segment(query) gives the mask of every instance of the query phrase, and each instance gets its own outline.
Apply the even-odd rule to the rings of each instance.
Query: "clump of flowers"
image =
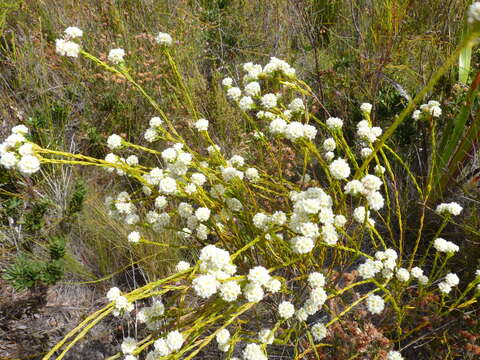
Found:
[[[404,314],[412,308],[406,299],[409,291],[421,297],[430,292],[444,296],[460,283],[460,278],[448,269],[448,260],[460,247],[439,237],[421,248],[419,235],[411,259],[405,258],[405,236],[397,236],[397,227],[404,231],[402,221],[398,227],[391,218],[402,213],[392,189],[397,185],[391,174],[391,159],[378,153],[383,150],[383,129],[372,123],[373,104],[365,103],[360,106],[363,119],[356,124],[354,143],[348,144],[343,132],[344,121],[335,117],[319,118],[311,110],[311,89],[298,79],[295,69],[285,61],[273,57],[264,66],[250,62],[243,65],[244,75],[241,79],[223,78],[225,97],[255,128],[255,142],[267,152],[273,144],[288,144],[298,156],[297,175],[290,176],[279,166],[273,174],[251,154],[226,151],[214,142],[208,131],[215,123],[196,115],[191,123],[200,146],[193,150],[152,97],[147,98],[159,114],[149,120],[143,137],[153,148],[136,145],[113,133],[107,139],[108,154],[102,160],[42,148],[26,140],[28,129],[18,125],[0,147],[0,163],[4,168],[30,175],[38,172],[42,163],[68,163],[102,167],[107,175],[127,178],[132,189],[107,196],[105,203],[109,216],[129,229],[125,240],[132,246],[165,246],[158,241],[146,241],[145,236],[156,233],[185,248],[191,263],[184,260],[170,266],[174,273],[162,279],[154,280],[127,294],[113,287],[107,294],[108,304],[99,316],[113,315],[126,317],[133,313],[134,305],[151,298],[149,305],[136,309],[136,319],[152,333],[142,341],[126,337],[121,346],[122,353],[131,360],[145,350],[149,360],[170,356],[177,358],[197,355],[212,342],[228,356],[239,353],[244,360],[267,359],[270,344],[298,347],[295,352],[314,353],[312,342],[330,341],[330,328],[356,310],[375,315],[393,312],[391,329],[404,327]],[[83,34],[71,28],[57,45],[57,53],[67,56],[85,54],[73,40]],[[128,69],[123,65],[125,51],[113,48],[108,55],[109,62],[120,65],[113,70],[131,79]],[[161,33],[154,38],[173,67],[175,62],[170,52],[173,40],[169,34]],[[439,204],[436,210],[448,222],[451,215],[459,215],[463,208],[456,203]],[[421,115],[437,117],[441,115],[440,103],[431,101],[421,107]],[[434,263],[427,268],[418,251],[423,251],[424,260],[434,255]],[[387,356],[390,360],[402,359],[401,353],[391,350]],[[338,275],[346,269],[354,274],[348,278]],[[250,321],[256,314],[263,317],[260,322]],[[446,305],[456,308],[458,299]],[[95,319],[87,319],[84,325],[91,325]],[[112,68],[98,60],[107,70]],[[295,335],[302,341],[291,341]],[[431,247],[438,251],[431,255]],[[428,269],[428,278],[422,269]]]
[[[0,145],[0,165],[8,170],[18,170],[23,176],[29,176],[39,171],[41,162],[36,152],[36,145],[26,140],[30,130],[24,125],[17,125],[12,128],[11,133]]]

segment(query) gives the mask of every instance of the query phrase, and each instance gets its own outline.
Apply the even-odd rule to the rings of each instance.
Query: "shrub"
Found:
[[[44,164],[84,165],[102,167],[109,176],[127,177],[131,182],[130,190],[107,196],[105,202],[111,217],[132,229],[127,237],[132,246],[166,246],[159,241],[148,241],[142,234],[149,230],[176,240],[196,262],[179,261],[172,275],[148,283],[130,292],[111,287],[107,294],[109,304],[83,321],[44,357],[48,359],[61,350],[58,360],[97,323],[110,314],[128,319],[141,299],[151,299],[151,303],[136,312],[137,321],[144,324],[151,334],[140,340],[125,338],[120,349],[127,360],[146,352],[147,359],[200,357],[216,345],[229,359],[240,355],[246,360],[266,359],[267,354],[298,358],[335,358],[339,347],[345,359],[360,355],[372,358],[402,359],[402,355],[394,349],[408,343],[421,330],[424,319],[443,318],[474,303],[480,276],[472,270],[461,278],[451,270],[450,260],[460,250],[458,245],[441,237],[444,230],[464,209],[457,202],[443,203],[430,213],[426,207],[432,181],[423,189],[405,161],[386,142],[453,62],[464,45],[478,34],[477,3],[471,8],[472,28],[468,37],[385,132],[371,121],[372,104],[364,103],[359,110],[363,119],[356,124],[355,141],[348,140],[343,131],[344,121],[338,118],[319,119],[311,109],[318,101],[307,84],[299,79],[294,68],[285,61],[272,57],[266,65],[245,63],[243,79],[225,78],[222,82],[229,100],[246,123],[252,147],[243,154],[228,154],[215,143],[212,134],[213,122],[201,118],[175,62],[172,38],[162,32],[156,39],[182,90],[184,104],[192,118],[189,125],[198,132],[197,147],[193,149],[158,104],[129,74],[128,57],[121,49],[111,50],[108,64],[83,49],[79,40],[83,34],[78,28],[67,28],[63,38],[55,41],[59,55],[75,58],[84,57],[126,81],[143,96],[157,112],[144,133],[146,142],[162,144],[163,151],[135,144],[116,134],[108,136],[107,145],[111,151],[102,159],[44,148],[29,141],[27,127],[17,126],[3,144],[0,162],[5,168],[33,177]],[[407,202],[402,204],[397,172],[406,173],[421,206],[413,226],[405,221],[411,208]],[[439,102],[429,101],[414,114],[416,120],[434,121],[442,112]],[[292,166],[287,169],[274,149],[292,148]],[[356,336],[347,347],[337,340]],[[29,280],[37,270],[24,266]],[[435,219],[429,229],[425,224],[427,216]]]

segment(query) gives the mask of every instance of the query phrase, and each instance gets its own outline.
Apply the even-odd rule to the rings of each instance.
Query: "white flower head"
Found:
[[[11,168],[15,167],[18,162],[18,160],[15,154],[15,153],[7,151],[3,153],[0,158],[0,165],[8,169],[13,169]]]
[[[408,281],[410,277],[410,274],[408,270],[404,268],[398,268],[396,272],[396,276],[399,281],[404,282]]]
[[[258,283],[250,282],[244,287],[243,292],[243,294],[247,300],[247,301],[252,302],[259,302],[263,299],[264,295],[264,292],[262,288]]]
[[[131,166],[135,166],[138,165],[139,161],[137,156],[135,155],[130,155],[128,158],[127,156],[126,163]]]
[[[166,343],[168,347],[172,352],[180,350],[184,342],[185,341],[183,336],[182,333],[177,330],[176,330],[169,333],[166,338]]]
[[[291,244],[294,251],[299,254],[304,254],[309,253],[313,249],[315,244],[313,239],[311,237],[301,236],[297,236],[291,239]]]
[[[302,99],[300,98],[295,98],[288,106],[289,110],[293,113],[301,113],[305,111],[305,106]]]
[[[370,114],[373,106],[371,105],[373,104],[367,103],[362,103],[360,107],[361,111],[367,114]]]
[[[272,344],[274,340],[274,332],[270,329],[263,329],[259,332],[258,336],[258,340],[259,339],[261,343],[266,344]]]
[[[273,135],[282,134],[284,133],[286,128],[287,128],[287,125],[286,121],[278,117],[276,118],[270,122],[269,126],[269,130]]]
[[[463,209],[463,207],[459,205],[459,204],[455,202],[450,202],[452,203],[442,203],[438,205],[435,211],[439,214],[444,215],[451,215],[456,216],[460,214]]]
[[[267,291],[271,293],[277,293],[281,288],[281,283],[278,279],[272,278],[264,285],[264,286]]]
[[[171,36],[167,33],[159,32],[155,38],[155,41],[159,44],[163,46],[171,46],[173,42],[173,40]]]
[[[150,143],[154,142],[157,139],[158,135],[157,131],[154,129],[150,128],[145,131],[144,136],[145,140]]]
[[[21,125],[17,125],[12,128],[11,130],[12,134],[16,134],[25,135],[29,133],[29,128],[22,124]]]
[[[160,180],[159,186],[159,190],[163,193],[168,194],[172,194],[176,192],[177,190],[177,185],[176,180],[168,176]]]
[[[327,138],[323,143],[323,149],[327,152],[335,150],[336,146],[336,143],[334,139],[332,138]]]
[[[107,140],[107,146],[112,150],[116,149],[121,147],[122,143],[122,139],[119,135],[113,134],[109,136]]]
[[[445,276],[445,282],[449,285],[453,287],[458,285],[460,280],[458,276],[457,275],[453,273],[450,273]]]
[[[283,302],[279,304],[278,309],[279,316],[284,319],[288,319],[294,315],[295,311],[293,304],[287,301],[283,301]]]
[[[119,64],[123,62],[124,60],[125,53],[124,49],[118,48],[114,49],[111,49],[109,52],[108,56],[108,60],[114,64]]]
[[[222,80],[222,85],[226,87],[231,87],[233,83],[233,79],[231,77],[227,77]]]
[[[136,231],[132,231],[128,236],[128,241],[134,243],[138,243],[140,241],[141,237],[140,233]]]
[[[246,95],[254,97],[260,95],[261,89],[260,85],[258,82],[254,81],[249,83],[245,86],[244,91]]]
[[[381,296],[375,295],[369,295],[369,296],[366,301],[368,310],[370,312],[373,314],[379,314],[383,311],[385,306],[384,301]]]
[[[119,297],[121,296],[121,292],[119,288],[115,287],[113,287],[107,292],[106,296],[109,301],[114,301]]]
[[[226,281],[228,282],[223,282],[220,286],[220,296],[224,301],[231,302],[235,301],[237,299],[241,292],[241,288],[237,281]]]
[[[124,354],[132,354],[135,350],[137,346],[137,342],[134,338],[128,337],[126,339],[125,337],[121,345],[121,350],[123,353]]]
[[[210,213],[211,213],[210,209],[209,209],[205,207],[200,207],[202,208],[198,208],[195,212],[195,215],[200,222],[204,222],[208,220],[210,217]]]
[[[260,346],[260,345],[253,343],[249,343],[245,348],[242,353],[243,359],[246,360],[267,360],[267,358],[264,354]]]
[[[327,336],[327,329],[324,324],[320,323],[317,323],[313,325],[311,329],[311,332],[313,336],[316,341],[320,341]]]
[[[208,298],[212,295],[216,293],[218,288],[220,284],[214,276],[210,275],[201,275],[193,280],[192,284],[197,295],[203,298]]]
[[[35,156],[31,155],[25,155],[18,161],[17,166],[19,170],[23,175],[28,176],[33,174],[39,171],[40,169],[40,163],[39,159]],[[3,155],[2,158],[3,160]]]
[[[308,277],[308,281],[309,285],[313,288],[322,287],[325,285],[325,277],[322,273],[316,272],[312,272],[314,273],[310,273]]]
[[[241,110],[246,111],[247,111],[251,110],[255,108],[255,104],[253,100],[250,96],[244,96],[239,100],[238,104]]]
[[[438,285],[440,291],[445,294],[449,294],[452,288],[452,286],[448,284],[448,283],[444,281],[445,282],[440,282]]]
[[[216,339],[219,345],[220,344],[225,344],[229,342],[230,340],[230,332],[226,329],[225,328],[221,330],[216,334]]]
[[[434,240],[434,246],[437,251],[447,253],[454,253],[459,251],[459,247],[455,244],[442,238],[438,238]]]
[[[335,160],[329,165],[330,174],[331,172],[332,177],[338,180],[346,179],[350,174],[351,171],[349,166],[347,162],[343,159],[340,158]]]
[[[175,269],[177,272],[182,272],[187,270],[190,269],[191,265],[188,262],[184,261],[179,261],[176,266]]]
[[[259,285],[263,285],[267,284],[271,277],[268,271],[265,267],[261,266],[257,266],[249,270],[248,279],[248,280]]]
[[[169,348],[165,339],[166,338],[159,338],[154,342],[154,346],[159,356],[166,356],[171,354],[171,350]]]
[[[249,168],[245,171],[245,175],[249,181],[254,182],[258,181],[260,178],[258,170],[255,168]]]
[[[267,94],[265,94],[261,99],[261,103],[264,108],[269,109],[276,107],[277,103],[277,97],[275,94],[271,93]]]
[[[55,43],[56,45],[56,51],[59,55],[63,56],[74,57],[78,57],[78,55],[80,51],[80,45],[72,41],[67,40],[63,39],[56,39]]]
[[[470,6],[468,12],[468,22],[471,23],[477,22],[480,21],[480,2],[475,2],[471,5]]]
[[[204,119],[199,119],[195,124],[196,129],[199,131],[206,131],[208,130],[209,122],[208,120]]]
[[[64,31],[65,37],[68,39],[72,39],[80,37],[84,36],[83,35],[83,31],[77,27],[69,26],[71,27],[67,27]]]
[[[238,101],[239,100],[241,96],[241,92],[240,88],[236,87],[232,87],[227,90],[227,97],[234,101]]]
[[[401,353],[397,351],[391,350],[387,355],[387,360],[404,360],[404,359],[401,355]]]
[[[331,117],[326,120],[327,127],[331,129],[332,130],[339,130],[342,128],[343,124],[343,120],[341,120],[340,118],[332,117]]]

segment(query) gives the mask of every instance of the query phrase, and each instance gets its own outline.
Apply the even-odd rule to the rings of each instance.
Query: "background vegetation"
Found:
[[[462,39],[469,0],[175,0],[38,1],[6,0],[0,6],[0,137],[4,138],[14,124],[23,123],[32,128],[35,140],[44,147],[102,157],[109,151],[104,144],[107,136],[115,132],[136,143],[145,142],[142,135],[153,113],[146,101],[122,79],[102,71],[85,61],[70,61],[55,54],[54,41],[68,25],[84,29],[83,47],[105,58],[110,48],[121,47],[127,51],[126,61],[131,73],[167,112],[168,116],[193,145],[198,141],[190,120],[195,109],[212,122],[212,138],[228,153],[255,158],[246,136],[252,129],[228,104],[219,81],[226,75],[239,78],[241,65],[247,61],[263,63],[272,55],[284,59],[297,69],[299,77],[311,86],[318,100],[315,110],[317,117],[337,116],[345,120],[347,136],[360,119],[359,105],[365,101],[374,104],[372,122],[386,129],[411,98],[419,92]],[[0,173],[0,267],[11,270],[6,275],[18,289],[29,287],[44,293],[46,284],[54,283],[65,270],[66,276],[58,287],[99,288],[101,293],[113,285],[132,288],[169,273],[176,262],[185,257],[180,248],[151,251],[147,246],[130,247],[126,239],[128,232],[107,216],[102,194],[130,185],[115,178],[105,178],[92,169],[45,168],[35,181],[12,179],[7,173]],[[478,154],[474,140],[478,137],[477,89],[471,85],[479,60],[478,51],[474,47],[472,52],[462,55],[472,63],[461,68],[453,66],[430,93],[428,98],[440,100],[445,113],[437,125],[440,146],[439,163],[437,177],[442,180],[435,195],[437,200],[459,199],[468,210],[458,224],[446,230],[465,250],[454,260],[460,270],[479,267],[479,193],[477,185]],[[480,352],[478,341],[479,327],[474,308],[456,319],[439,322],[429,319],[419,349],[430,354],[445,346],[438,358],[471,358]],[[428,125],[408,120],[395,132],[392,142],[420,178],[426,179],[432,149]],[[195,105],[183,106],[184,92],[151,36],[160,31],[170,33],[175,40],[174,55]],[[401,200],[413,220],[420,213],[410,184],[398,178]],[[36,356],[47,349],[39,347],[33,352],[14,348],[11,357]],[[281,149],[282,161],[288,166],[291,156],[288,147]],[[52,247],[58,249],[59,239],[65,239],[65,249],[51,257]],[[27,260],[29,272],[13,270]],[[3,310],[11,299],[2,299]],[[87,179],[80,186],[77,178]]]

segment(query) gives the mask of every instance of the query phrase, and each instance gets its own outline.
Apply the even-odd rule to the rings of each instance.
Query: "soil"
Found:
[[[39,359],[88,315],[102,307],[104,304],[94,300],[102,297],[95,288],[84,286],[59,284],[48,287],[40,287],[33,290],[17,292],[4,281],[0,279],[0,360],[27,359]],[[118,341],[112,337],[111,324],[107,320],[100,323],[91,330],[82,341],[76,344],[67,354],[64,359],[70,360],[79,359],[99,360],[115,354],[118,350]]]

